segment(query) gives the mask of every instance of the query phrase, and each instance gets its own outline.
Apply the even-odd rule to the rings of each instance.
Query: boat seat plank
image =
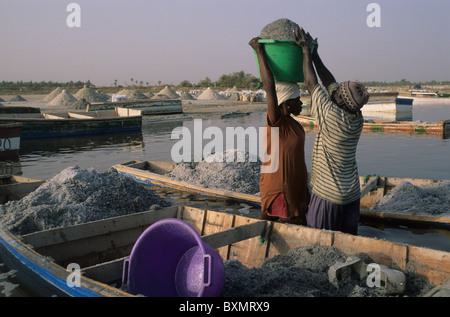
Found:
[[[266,221],[260,221],[258,222],[252,223],[245,225],[235,227],[219,232],[207,235],[202,237],[203,241],[214,249],[233,244],[245,240],[262,235],[264,232],[266,225]]]
[[[124,260],[128,258],[127,256],[121,258],[84,268],[81,269],[81,273],[85,276],[91,279],[98,281],[102,283],[110,284],[121,280],[123,269],[123,264]]]
[[[109,234],[112,232],[120,231],[136,227],[137,226],[148,225],[162,219],[177,216],[178,207],[176,206],[166,208],[117,217],[109,219],[105,219],[89,223],[71,226],[64,228],[53,229],[41,231],[21,236],[23,242],[31,245],[35,248],[39,248],[52,245],[98,236],[104,234]]]
[[[97,113],[88,113],[84,114],[80,113],[68,112],[68,116],[69,118],[80,119],[92,119],[97,117]]]
[[[68,118],[68,115],[66,114],[58,114],[46,113],[42,113],[43,118],[48,119],[54,119],[63,120]]]

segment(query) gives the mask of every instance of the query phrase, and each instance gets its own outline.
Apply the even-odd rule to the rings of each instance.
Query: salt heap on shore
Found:
[[[127,100],[135,100],[148,99],[148,97],[142,93],[136,90],[128,89],[124,89],[120,91],[115,95],[122,95],[126,96]]]
[[[171,99],[170,97],[165,94],[162,94],[158,93],[154,95],[149,99],[155,100],[166,99]]]
[[[165,95],[167,96],[171,99],[178,99],[180,97],[171,87],[167,86],[166,86],[157,94]]]
[[[84,99],[88,102],[104,102],[108,100],[108,99],[101,95],[97,94],[94,90],[90,88],[85,85],[84,87],[77,92],[74,96],[76,99],[80,100]]]
[[[168,175],[178,180],[205,187],[233,191],[250,194],[256,194],[260,192],[259,188],[260,168],[261,162],[255,158],[253,158],[247,153],[240,152],[234,149],[230,149],[222,153],[213,154],[205,158],[201,162],[179,163]]]
[[[50,106],[59,106],[70,107],[73,103],[77,101],[77,99],[71,94],[66,90],[65,89],[52,100],[47,104]]]
[[[168,201],[158,196],[141,184],[121,175],[112,169],[103,173],[99,173],[92,169],[81,169],[76,166],[66,168],[57,175],[47,181],[27,196],[18,201],[12,201],[0,206],[0,215],[2,222],[12,233],[21,235],[42,230],[63,227],[123,215],[134,213],[172,205]]]
[[[180,96],[180,99],[183,100],[195,100],[195,99],[190,93],[186,92],[182,92]]]
[[[55,98],[63,91],[63,89],[59,87],[56,88],[46,96],[43,100],[49,102],[53,100]]]
[[[226,98],[222,95],[217,92],[210,87],[209,87],[197,97],[197,100],[226,100]]]
[[[25,101],[27,100],[20,95],[15,95],[9,100],[14,102],[17,101]]]
[[[403,181],[395,187],[377,202],[375,206],[371,209],[374,211],[405,212],[409,213],[413,212],[422,213],[426,213],[435,215],[442,214],[450,214],[450,181],[446,181],[425,185],[421,187],[414,185],[407,181]]]

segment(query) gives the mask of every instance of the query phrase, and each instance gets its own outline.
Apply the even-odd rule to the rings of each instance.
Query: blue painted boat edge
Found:
[[[94,291],[83,287],[70,287],[67,283],[66,279],[55,275],[51,270],[36,263],[24,255],[20,250],[23,247],[19,245],[12,238],[8,241],[4,239],[3,235],[0,235],[0,244],[4,252],[9,252],[9,257],[13,257],[15,262],[20,263],[22,267],[26,267],[29,272],[20,272],[19,278],[21,274],[28,274],[32,277],[40,277],[42,281],[54,289],[56,293],[62,294],[73,297],[99,297],[101,295]],[[34,287],[28,286],[32,289]],[[13,267],[8,269],[14,269]],[[35,291],[39,293],[36,289]]]

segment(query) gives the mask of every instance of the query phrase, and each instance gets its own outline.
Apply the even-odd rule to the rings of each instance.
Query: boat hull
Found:
[[[167,189],[173,189],[190,192],[205,196],[234,200],[259,207],[261,206],[261,198],[260,196],[220,190],[203,187],[184,182],[178,181],[166,175],[176,166],[176,163],[166,162],[144,161],[132,161],[121,164],[114,165],[113,168],[123,175],[150,186],[154,186]],[[433,183],[441,182],[441,180],[413,179],[411,178],[373,177],[360,176],[361,192],[361,218],[374,219],[384,221],[393,221],[401,223],[405,223],[438,228],[450,228],[450,215],[444,215],[439,216],[417,213],[402,214],[390,212],[374,212],[369,209],[374,206],[376,202],[384,196],[402,181],[408,181],[415,185],[420,186]]]
[[[20,135],[22,139],[56,138],[96,134],[108,134],[112,133],[141,131],[142,127],[142,116],[131,113],[129,109],[122,110],[118,110],[106,112],[76,112],[54,113],[42,113],[5,116],[0,116],[0,123],[19,123],[23,126]]]
[[[20,148],[21,130],[23,126],[19,123],[12,123],[8,124],[0,124],[0,160],[4,160],[8,159],[17,158]]]
[[[238,260],[247,267],[260,267],[266,259],[285,253],[294,248],[316,244],[337,248],[347,254],[366,253],[374,262],[384,265],[393,265],[401,270],[405,270],[410,266],[414,267],[419,274],[435,285],[443,285],[450,277],[450,254],[446,252],[399,244],[377,239],[360,237],[342,233],[288,224],[277,223],[224,213],[182,206],[175,206],[168,208],[101,220],[84,224],[32,233],[21,237],[14,236],[7,230],[0,227],[0,253],[8,268],[19,270],[18,277],[39,295],[50,296],[56,294],[60,296],[133,296],[127,292],[108,285],[120,280],[124,261],[128,256],[135,242],[146,228],[161,219],[176,218],[186,221],[202,236],[202,241],[215,249],[224,261],[233,259]],[[73,272],[68,268],[70,263],[77,263],[80,267],[78,287],[71,287],[69,281],[73,276]]]

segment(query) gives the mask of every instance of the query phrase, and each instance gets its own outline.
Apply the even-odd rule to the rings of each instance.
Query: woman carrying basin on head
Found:
[[[302,103],[300,99],[300,91],[297,83],[283,82],[275,82],[272,72],[268,65],[264,51],[263,44],[258,43],[259,38],[255,37],[248,44],[255,50],[259,65],[261,78],[267,97],[267,151],[272,157],[278,154],[278,168],[267,172],[262,171],[260,180],[261,202],[261,218],[269,220],[306,225],[306,215],[310,198],[307,182],[307,172],[304,153],[305,133],[303,128],[290,114],[299,115],[302,109]],[[278,146],[272,144],[271,134],[275,132],[274,128],[278,128]],[[272,153],[272,150],[279,153]]]

